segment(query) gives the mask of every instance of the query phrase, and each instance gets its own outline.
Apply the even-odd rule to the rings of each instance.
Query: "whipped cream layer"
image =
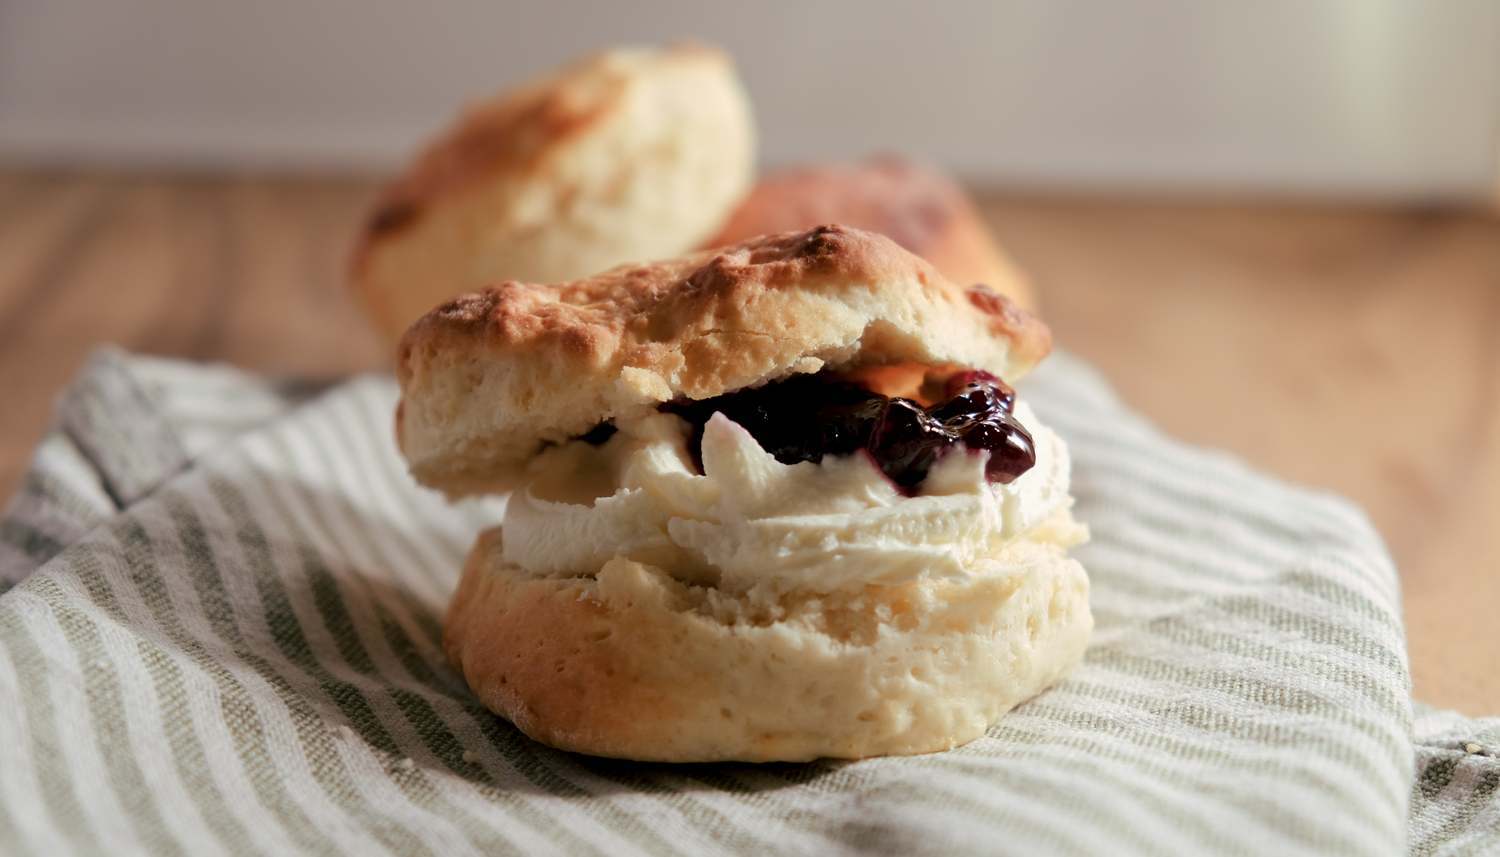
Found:
[[[894,584],[926,577],[955,577],[995,573],[1001,548],[1071,505],[1067,446],[1022,402],[1014,413],[1035,439],[1036,465],[1009,484],[986,482],[983,453],[953,450],[934,466],[915,497],[901,494],[866,455],[826,456],[819,462],[784,464],[762,449],[750,433],[719,413],[703,427],[701,475],[687,450],[688,424],[677,416],[661,413],[625,425],[602,446],[575,441],[544,451],[533,464],[530,484],[510,498],[503,525],[504,560],[539,576],[588,576],[617,555],[654,566],[681,580],[739,591],[762,585],[827,592],[870,584]],[[1072,543],[1083,539],[1082,528],[1073,525],[1063,537]]]

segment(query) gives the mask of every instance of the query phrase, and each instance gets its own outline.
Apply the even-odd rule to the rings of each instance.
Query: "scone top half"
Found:
[[[676,260],[617,268],[592,278],[547,287],[511,282],[462,296],[430,312],[409,329],[399,345],[397,370],[403,396],[396,416],[399,445],[418,481],[454,496],[508,490],[524,480],[528,464],[544,449],[583,436],[604,422],[625,423],[655,412],[666,402],[705,399],[799,374],[887,366],[984,370],[1010,382],[1022,376],[1051,348],[1046,325],[986,287],[955,285],[922,260],[880,235],[840,226],[766,236]]]

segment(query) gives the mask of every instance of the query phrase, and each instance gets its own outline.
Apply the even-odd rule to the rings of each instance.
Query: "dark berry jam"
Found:
[[[604,421],[599,423],[587,432],[577,438],[593,446],[601,445],[608,441],[618,430],[612,421]]]
[[[1015,392],[1001,380],[984,371],[967,371],[951,377],[944,388],[945,399],[928,408],[909,398],[887,397],[828,372],[795,376],[762,386],[703,400],[678,400],[662,405],[662,410],[682,416],[692,427],[689,447],[701,470],[701,441],[704,424],[717,411],[749,431],[766,451],[785,464],[820,460],[824,456],[865,452],[900,489],[913,493],[940,457],[957,447],[990,451],[985,476],[992,482],[1009,483],[1035,464],[1034,440],[1012,414]]]

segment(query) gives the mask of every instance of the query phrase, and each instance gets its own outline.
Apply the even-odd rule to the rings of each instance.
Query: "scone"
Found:
[[[395,341],[410,323],[439,303],[471,289],[506,279],[549,283],[580,278],[624,262],[681,254],[699,245],[718,229],[749,186],[753,170],[753,126],[747,99],[726,54],[703,46],[680,46],[657,50],[615,50],[596,56],[473,107],[381,195],[358,238],[350,269],[351,283],[379,327]]]
[[[954,181],[937,170],[896,156],[881,156],[854,164],[832,164],[785,169],[760,179],[717,234],[704,243],[706,247],[729,245],[755,236],[837,222],[887,235],[909,250],[927,260],[952,281],[965,285],[982,283],[1029,309],[1035,307],[1035,296],[1028,278],[995,242],[971,199]]]
[[[1070,515],[1068,452],[1009,386],[1049,350],[1049,332],[1040,322],[985,286],[958,286],[884,236],[839,226],[768,236],[673,261],[617,268],[592,278],[544,287],[512,282],[460,297],[423,317],[399,345],[398,444],[419,481],[454,495],[511,490],[502,525],[483,534],[469,557],[444,626],[445,652],[482,702],[540,742],[588,754],[659,761],[783,761],[934,752],[973,740],[1008,710],[1055,682],[1082,656],[1091,628],[1087,575],[1066,551],[1087,535]]]

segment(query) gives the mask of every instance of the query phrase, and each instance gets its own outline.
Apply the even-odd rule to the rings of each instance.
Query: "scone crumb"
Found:
[[[478,760],[478,756],[472,751],[466,750],[461,754],[462,761],[468,764],[475,764]]]
[[[1484,748],[1479,744],[1475,742],[1468,742],[1464,744],[1463,748],[1465,752],[1472,755],[1481,754]]]
[[[413,770],[415,767],[414,759],[409,758],[403,758],[396,762],[393,766],[395,770],[404,772]]]

